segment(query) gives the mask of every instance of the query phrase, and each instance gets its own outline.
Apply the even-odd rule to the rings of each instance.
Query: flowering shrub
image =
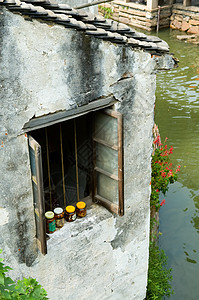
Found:
[[[167,137],[165,140],[163,146],[160,139],[159,131],[157,126],[155,126],[154,136],[156,134],[154,142],[154,148],[152,156],[152,165],[151,188],[151,197],[150,202],[151,208],[155,208],[155,210],[152,209],[151,220],[150,236],[149,259],[148,283],[147,288],[146,300],[164,299],[168,297],[174,293],[171,283],[172,279],[171,273],[172,269],[167,269],[167,258],[163,250],[160,250],[157,242],[158,238],[158,221],[157,217],[158,213],[158,209],[163,205],[165,205],[165,199],[159,202],[159,195],[161,191],[164,195],[168,191],[168,187],[169,183],[174,183],[177,179],[177,174],[180,170],[180,165],[174,170],[170,161],[170,156],[173,152],[173,147],[168,148],[167,143],[166,145]]]
[[[153,143],[154,143],[154,149],[152,157],[152,166],[151,187],[151,205],[156,207],[156,209],[160,208],[163,205],[165,205],[165,199],[163,199],[160,203],[159,200],[159,195],[161,191],[164,195],[168,191],[168,187],[169,183],[174,183],[177,179],[177,174],[180,170],[180,166],[179,166],[174,170],[173,171],[172,164],[170,161],[170,156],[173,152],[173,147],[168,148],[166,142],[168,138],[165,139],[164,144],[161,143],[160,136],[158,135],[155,139]]]

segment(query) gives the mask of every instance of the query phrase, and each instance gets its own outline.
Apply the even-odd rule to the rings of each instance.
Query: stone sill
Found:
[[[64,226],[62,228],[58,229],[53,233],[52,234],[48,234],[49,238],[47,240],[47,253],[54,249],[55,248],[59,245],[63,243],[70,243],[70,239],[74,238],[84,232],[90,230],[94,227],[99,225],[99,223],[111,218],[113,218],[113,214],[111,213],[105,208],[92,202],[87,208],[87,215],[83,218],[77,218],[75,221],[71,222],[65,222]]]

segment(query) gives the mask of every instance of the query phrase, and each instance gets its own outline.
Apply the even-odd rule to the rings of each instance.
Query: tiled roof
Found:
[[[65,4],[60,4],[47,0],[26,0],[22,2],[19,0],[0,0],[0,5],[6,6],[6,8],[14,13],[18,13],[25,16],[35,19],[35,18],[45,20],[45,22],[53,22],[69,28],[73,28],[85,32],[85,34],[94,36],[99,39],[108,40],[114,43],[125,44],[135,48],[141,48],[153,53],[162,53],[169,52],[169,48],[168,44],[156,36],[148,36],[142,33],[137,32],[132,28],[126,25],[103,17],[99,15],[92,15],[84,11],[76,10]]]

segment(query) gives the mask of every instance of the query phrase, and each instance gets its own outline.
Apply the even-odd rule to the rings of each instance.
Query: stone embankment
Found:
[[[187,35],[180,36],[179,34],[178,38],[182,40],[187,40],[197,44],[199,44],[199,7],[195,7],[191,6],[189,7],[185,7],[181,5],[178,4],[173,6],[173,10],[172,11],[170,27],[174,29],[177,29],[187,33]]]
[[[184,37],[180,36],[180,39],[187,40],[199,44],[199,6],[187,6],[180,4],[175,4],[169,5],[159,6],[155,8],[150,8],[146,5],[141,4],[132,2],[117,0],[107,3],[102,3],[98,8],[100,13],[106,17],[134,27],[150,31],[156,29],[159,23],[159,28],[171,28],[180,30],[187,33]]]

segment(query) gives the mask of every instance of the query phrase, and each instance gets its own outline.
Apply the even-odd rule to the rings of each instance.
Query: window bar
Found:
[[[65,181],[64,174],[65,176],[64,167],[63,150],[63,146],[62,131],[62,127],[60,123],[60,140],[61,156],[62,172],[62,179],[63,187],[64,203],[65,208],[66,206],[66,196],[65,185]]]
[[[77,138],[76,125],[76,121],[74,118],[74,128],[75,144],[75,153],[76,169],[76,177],[77,193],[77,202],[79,202],[79,188],[78,173],[78,164],[77,149]]]
[[[119,178],[118,182],[119,200],[119,215],[122,216],[124,215],[124,189],[123,170],[123,148],[122,143],[123,137],[122,124],[123,120],[122,119],[122,115],[119,115],[118,118],[118,180]]]
[[[47,155],[47,159],[48,175],[49,186],[50,202],[50,208],[52,211],[52,200],[51,185],[50,171],[50,167],[49,154],[48,139],[47,127],[46,129],[45,127],[46,141],[46,145]]]
[[[94,202],[96,200],[95,197],[97,189],[96,184],[96,169],[95,171],[96,163],[96,145],[95,136],[96,132],[95,123],[95,115],[92,115],[92,128],[94,128],[94,130],[92,134],[92,140],[93,156],[93,166],[92,183],[92,201]]]

